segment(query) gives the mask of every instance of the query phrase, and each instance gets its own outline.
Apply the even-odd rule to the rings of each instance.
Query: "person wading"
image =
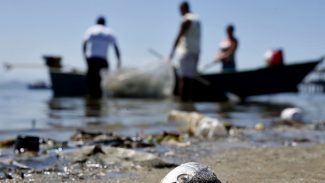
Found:
[[[88,70],[86,76],[88,97],[94,99],[98,99],[102,97],[101,82],[101,78],[100,71],[103,69],[109,70],[109,63],[107,59],[107,52],[109,47],[113,45],[117,59],[117,68],[119,69],[121,66],[121,58],[119,49],[116,38],[111,29],[105,26],[105,18],[101,16],[97,20],[97,24],[89,28],[86,32],[84,37],[83,48],[83,53],[84,57],[87,62]]]
[[[169,59],[170,61],[173,59],[176,48],[180,55],[179,82],[178,93],[182,101],[190,101],[192,98],[193,81],[197,75],[197,67],[199,59],[200,50],[201,34],[201,27],[199,17],[191,12],[188,2],[182,2],[180,6],[180,11],[183,19],[182,20],[179,31],[172,49]]]

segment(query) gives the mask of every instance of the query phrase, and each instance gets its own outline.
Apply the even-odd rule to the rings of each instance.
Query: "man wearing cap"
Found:
[[[109,47],[113,45],[117,60],[117,68],[121,68],[121,58],[119,49],[116,38],[111,29],[105,26],[106,22],[104,17],[99,17],[97,20],[96,25],[90,27],[86,32],[84,37],[83,46],[83,53],[84,57],[87,62],[88,69],[86,77],[87,85],[87,89],[88,97],[95,98],[101,98],[102,96],[100,71],[103,69],[109,69],[109,63],[107,59],[107,52]]]

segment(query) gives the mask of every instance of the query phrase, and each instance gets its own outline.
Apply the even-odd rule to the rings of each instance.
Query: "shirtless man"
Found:
[[[215,61],[216,62],[222,62],[222,68],[223,72],[232,72],[236,71],[236,69],[235,54],[238,46],[238,42],[234,35],[234,26],[232,25],[228,25],[226,29],[227,37],[221,42],[220,46],[220,50],[217,55]]]

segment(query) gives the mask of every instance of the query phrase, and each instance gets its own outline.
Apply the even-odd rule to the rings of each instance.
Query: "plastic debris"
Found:
[[[281,120],[291,122],[302,122],[304,121],[304,117],[302,109],[298,108],[288,108],[284,109],[281,113]]]
[[[188,124],[188,132],[192,134],[199,137],[210,138],[223,137],[228,135],[227,130],[224,124],[219,120],[215,118],[207,117],[203,115],[196,112],[186,112],[174,110],[170,112],[168,117],[169,121],[171,121],[184,122]]]
[[[15,142],[15,152],[18,154],[23,153],[27,151],[28,152],[32,152],[37,154],[39,152],[40,148],[40,139],[39,137],[31,136],[18,136]]]

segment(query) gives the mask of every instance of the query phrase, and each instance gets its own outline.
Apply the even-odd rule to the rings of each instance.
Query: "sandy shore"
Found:
[[[255,183],[268,183],[272,182],[276,183],[283,182],[300,182],[317,183],[325,181],[325,145],[316,145],[308,147],[291,147],[269,148],[245,149],[228,150],[221,153],[212,155],[205,158],[197,160],[197,162],[203,163],[211,167],[223,183],[241,183],[246,182]],[[133,182],[144,183],[159,183],[160,181],[171,169],[163,169],[161,170],[153,169],[134,172],[135,174],[131,178],[115,180],[108,180],[94,181],[99,182],[129,183]]]

